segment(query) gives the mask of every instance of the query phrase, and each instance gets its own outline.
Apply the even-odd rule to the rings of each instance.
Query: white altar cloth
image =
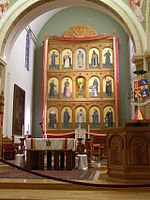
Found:
[[[26,149],[29,150],[42,150],[40,151],[45,150],[70,150],[75,151],[75,139],[73,138],[26,138]]]

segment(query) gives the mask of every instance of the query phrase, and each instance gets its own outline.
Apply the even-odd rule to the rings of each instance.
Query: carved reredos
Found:
[[[81,38],[93,36],[97,36],[98,35],[97,33],[92,27],[84,25],[76,25],[74,26],[73,26],[67,30],[64,34],[64,37],[68,37]]]

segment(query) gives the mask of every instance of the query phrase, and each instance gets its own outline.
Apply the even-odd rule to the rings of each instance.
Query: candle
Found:
[[[90,125],[88,123],[88,138],[90,138]]]
[[[22,125],[22,137],[24,134],[24,125]]]
[[[28,125],[28,135],[29,133],[29,123]]]

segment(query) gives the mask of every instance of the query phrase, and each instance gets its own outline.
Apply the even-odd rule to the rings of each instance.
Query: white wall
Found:
[[[6,136],[11,137],[12,135],[12,131],[13,111],[13,100],[14,84],[16,84],[25,91],[25,111],[24,130],[24,134],[25,134],[29,127],[29,131],[31,132],[32,122],[32,104],[33,84],[33,75],[34,57],[34,53],[35,45],[31,38],[30,47],[30,53],[29,72],[25,67],[25,47],[26,35],[26,31],[24,30],[19,36],[16,41],[12,49],[11,54],[8,61],[8,65],[6,68],[6,73],[5,100],[5,105],[4,118],[3,135]],[[14,140],[18,141],[18,137],[16,135]]]

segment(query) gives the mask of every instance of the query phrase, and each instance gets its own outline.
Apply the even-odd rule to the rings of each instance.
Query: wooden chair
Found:
[[[3,138],[2,139],[2,158],[5,160],[15,160],[15,156],[16,152],[15,147],[13,141],[14,140],[9,139],[11,138],[5,137]]]
[[[98,161],[102,160],[101,147],[101,145],[99,144],[93,144],[92,149],[92,160],[97,161]]]

